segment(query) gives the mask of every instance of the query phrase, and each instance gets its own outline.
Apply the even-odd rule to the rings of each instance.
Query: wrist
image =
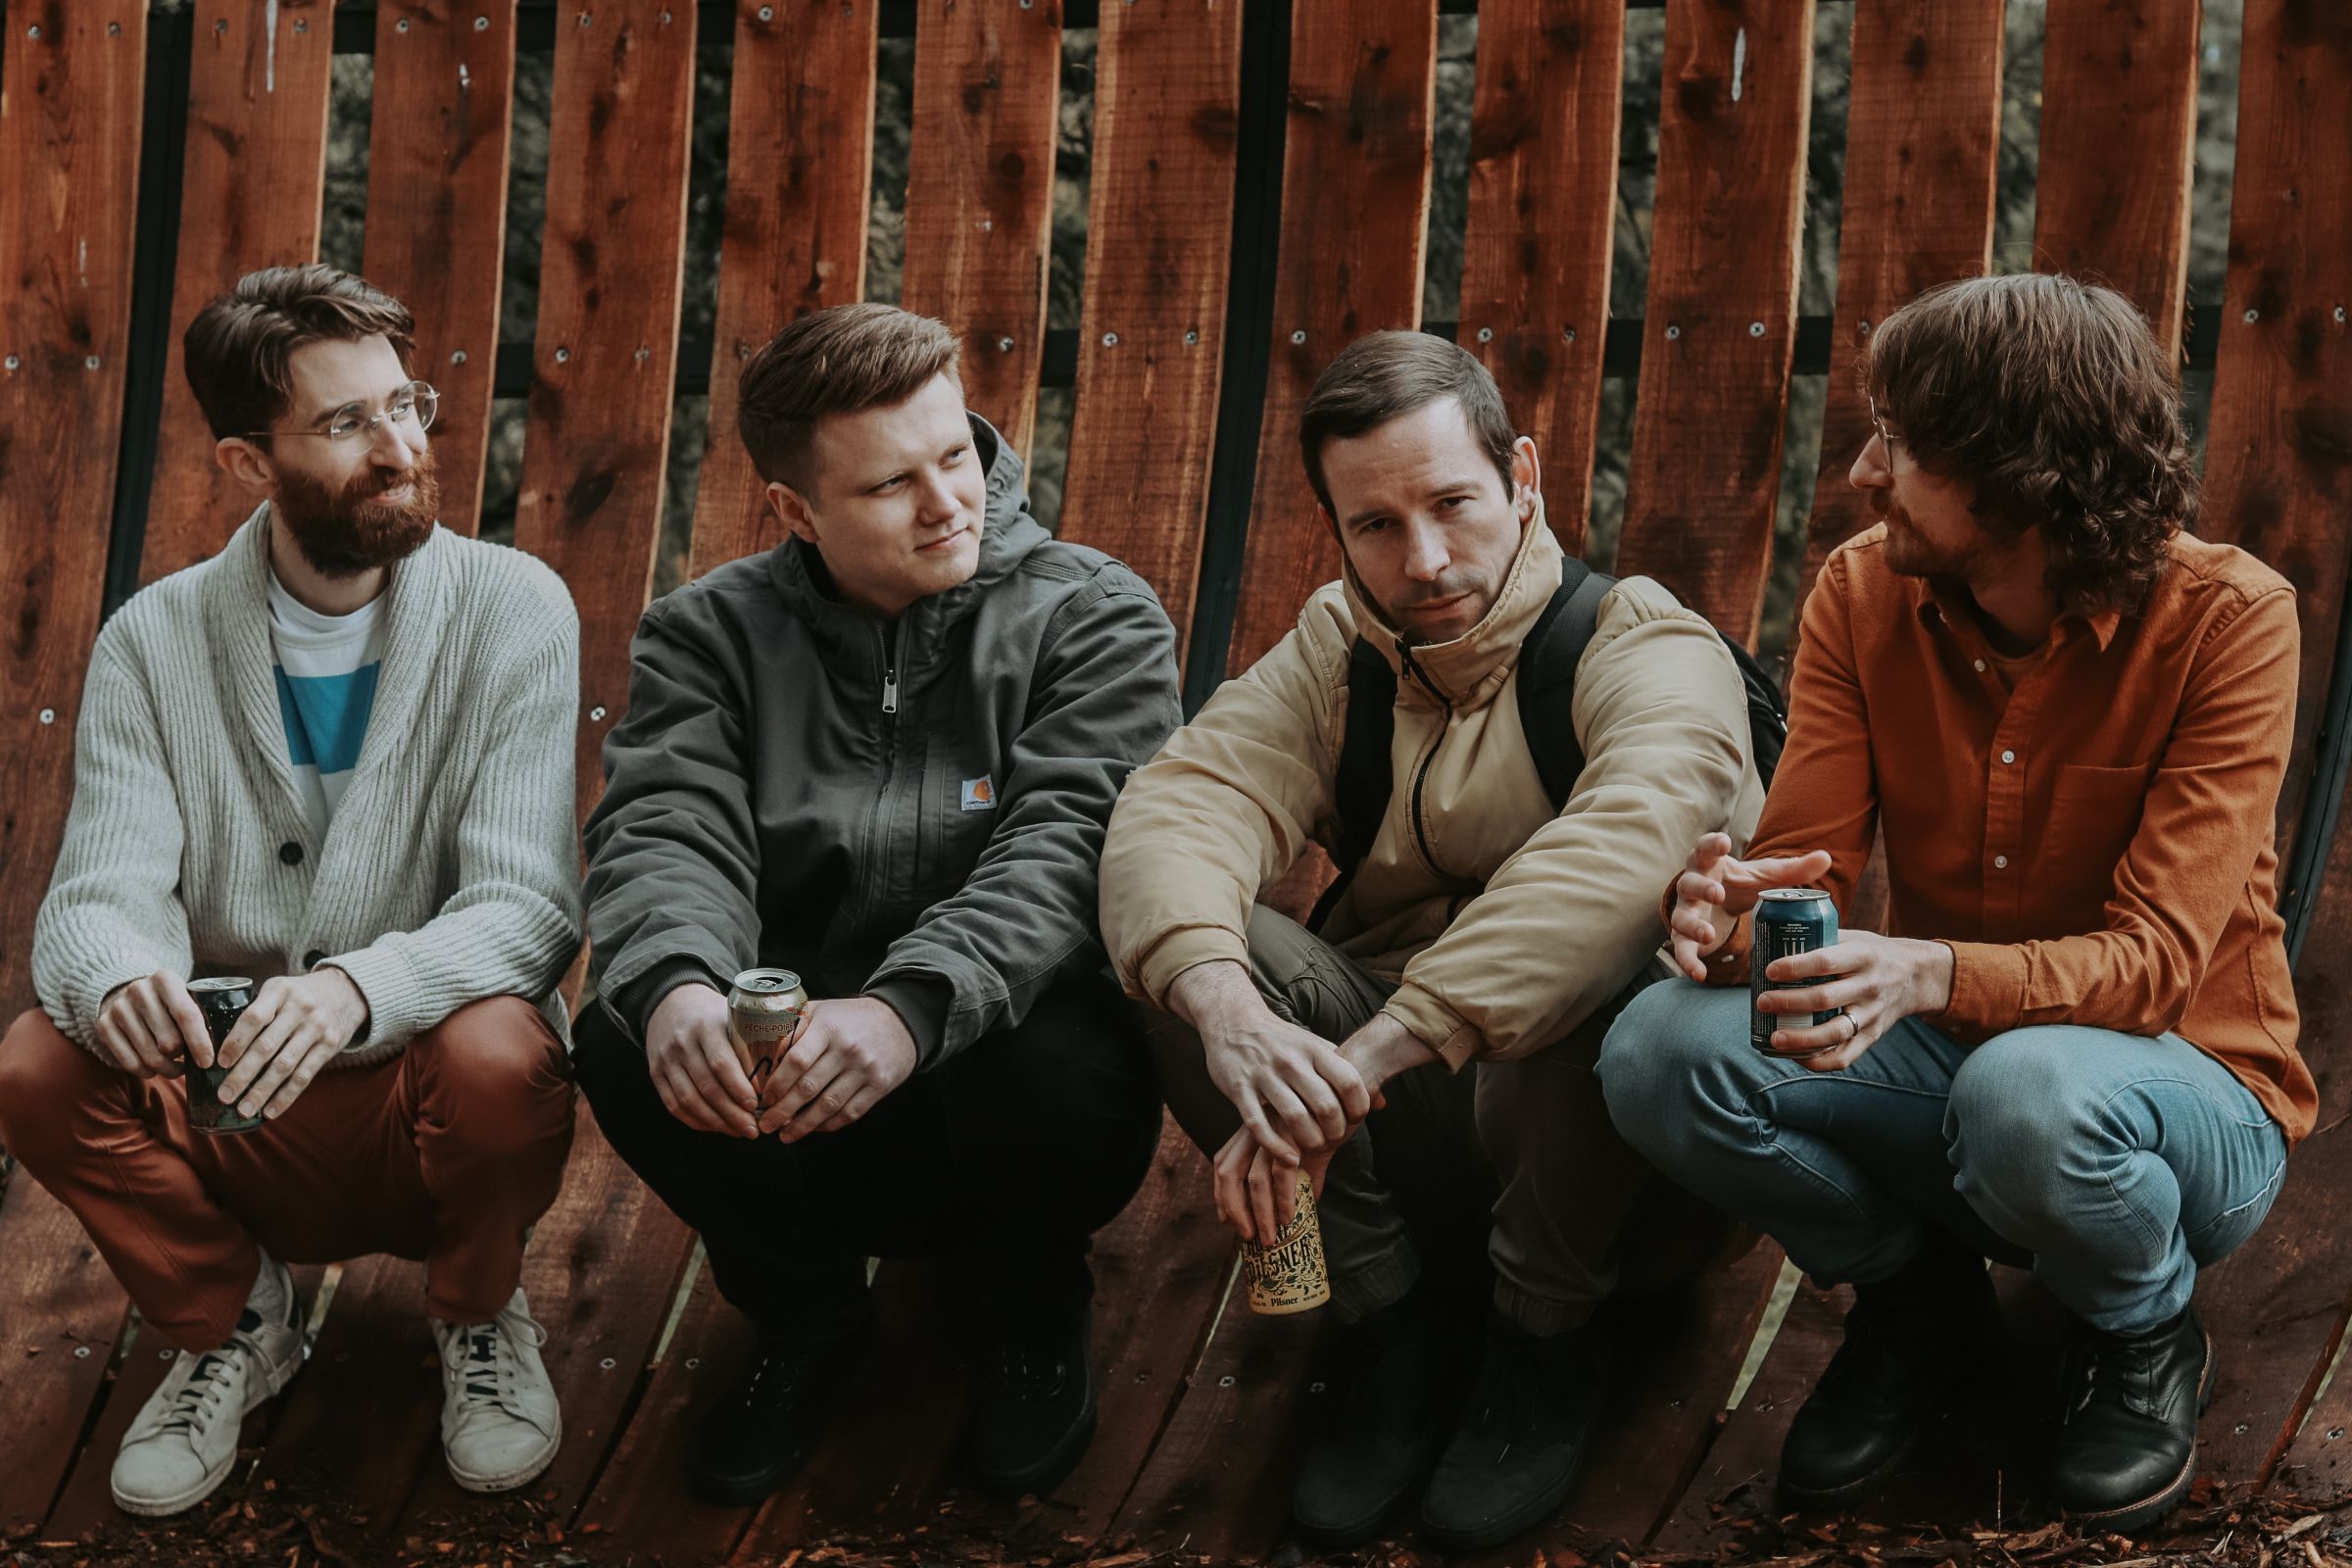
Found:
[[[1341,1054],[1360,1073],[1369,1089],[1377,1091],[1391,1078],[1411,1067],[1440,1059],[1435,1052],[1401,1022],[1386,1012],[1376,1014],[1342,1045]]]
[[[1940,941],[1913,941],[1907,943],[1913,951],[1914,963],[1913,990],[1916,1005],[1913,1010],[1916,1014],[1931,1015],[1945,1011],[1950,1004],[1954,980],[1955,956],[1950,947]]]

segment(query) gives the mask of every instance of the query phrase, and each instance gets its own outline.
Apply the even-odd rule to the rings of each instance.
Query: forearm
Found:
[[[1377,1013],[1340,1047],[1342,1055],[1360,1073],[1368,1089],[1376,1093],[1390,1078],[1415,1067],[1444,1061],[1442,1055],[1400,1021],[1386,1013]]]

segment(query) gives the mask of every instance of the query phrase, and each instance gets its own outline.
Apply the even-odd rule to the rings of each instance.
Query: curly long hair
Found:
[[[2168,540],[2197,514],[2198,488],[2174,368],[2139,311],[2114,290],[2059,275],[2026,274],[1967,279],[1931,288],[1890,315],[1870,337],[1858,367],[1863,389],[1925,468],[1974,488],[1973,512],[1987,530],[2010,536],[2038,527],[2049,557],[2047,582],[2063,606],[2081,613],[2140,610],[2169,564]]]

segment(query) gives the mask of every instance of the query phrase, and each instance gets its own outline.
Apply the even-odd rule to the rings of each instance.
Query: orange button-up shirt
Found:
[[[1969,1044],[2029,1024],[2074,1024],[2149,1037],[2173,1030],[2229,1067],[2295,1141],[2315,1125],[2317,1087],[2297,1049],[2299,1020],[2277,905],[2276,808],[2290,746],[2298,665],[2298,627],[2290,585],[2245,552],[2181,534],[2143,612],[2060,617],[2042,657],[2004,681],[1971,606],[1886,564],[1880,526],[1833,553],[1804,608],[1791,688],[1789,736],[1748,857],[1832,852],[1826,889],[1843,910],[1882,828],[1890,895],[1888,934],[1946,942],[1955,956],[1949,1008],[1925,1020]],[[1749,922],[1743,919],[1710,968],[1714,979],[1745,982]]]

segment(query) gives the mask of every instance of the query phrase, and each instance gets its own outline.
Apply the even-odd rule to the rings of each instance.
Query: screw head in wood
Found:
[[[759,20],[762,22],[771,22],[774,17],[774,10],[772,6],[762,6],[758,13]]]
[[[96,371],[100,367],[101,361],[97,355],[85,357],[84,365],[86,370]]]
[[[294,25],[294,31],[298,34],[307,34],[308,28],[308,19],[296,19]]]
[[[1765,333],[1765,323],[1760,320],[1751,321],[1748,331],[1752,338],[1761,338]]]
[[[478,32],[487,30],[490,25],[490,20],[486,15],[476,16],[473,24],[473,29]]]
[[[27,26],[26,33],[27,38],[37,40],[41,35],[41,29],[37,24]]]
[[[1200,339],[1200,335],[1198,329],[1188,329],[1185,334],[1184,340],[1187,345],[1197,345]],[[2339,309],[2338,318],[2341,319],[2341,313]]]
[[[605,1370],[613,1370],[617,1364],[615,1358],[608,1356],[600,1359],[600,1367]]]
[[[46,725],[54,724],[56,717],[55,710],[51,708],[44,708],[39,710],[38,719],[41,724]]]
[[[592,721],[602,721],[607,715],[607,709],[601,705],[591,707],[589,716]]]
[[[402,18],[396,22],[396,31],[403,33],[410,31],[412,24],[410,19]]]
[[[86,1345],[76,1347],[74,1352],[74,1357],[78,1359],[87,1359],[91,1353],[90,1348]]]
[[[461,349],[453,352],[450,358],[453,365],[462,366],[468,362],[466,352]]]
[[[1119,341],[1119,335],[1114,331],[1103,333],[1101,341],[1104,347],[1115,347]]]
[[[1562,341],[1572,343],[1578,340],[1578,329],[1573,325],[1563,326],[1562,335]]]
[[[1295,345],[1301,345],[1305,343],[1307,335],[1303,329],[1295,329],[1291,335],[1291,342]]]
[[[2255,323],[2259,318],[2259,310],[2250,307],[2243,313],[2243,320],[2248,323]]]
[[[1668,340],[1678,340],[1682,334],[1679,324],[1669,324],[1665,330],[1665,335]]]
[[[0,364],[4,366],[6,369],[13,372],[21,368],[21,358],[14,354],[10,354]]]
[[[556,350],[555,357],[557,363],[562,364],[568,363],[570,352],[566,347],[560,347]]]
[[[1476,335],[1479,342],[1484,343],[1491,342],[1495,334],[1491,326],[1481,326]]]
[[[1008,336],[1001,336],[996,343],[1000,352],[1010,353],[1015,345],[1013,337]]]

